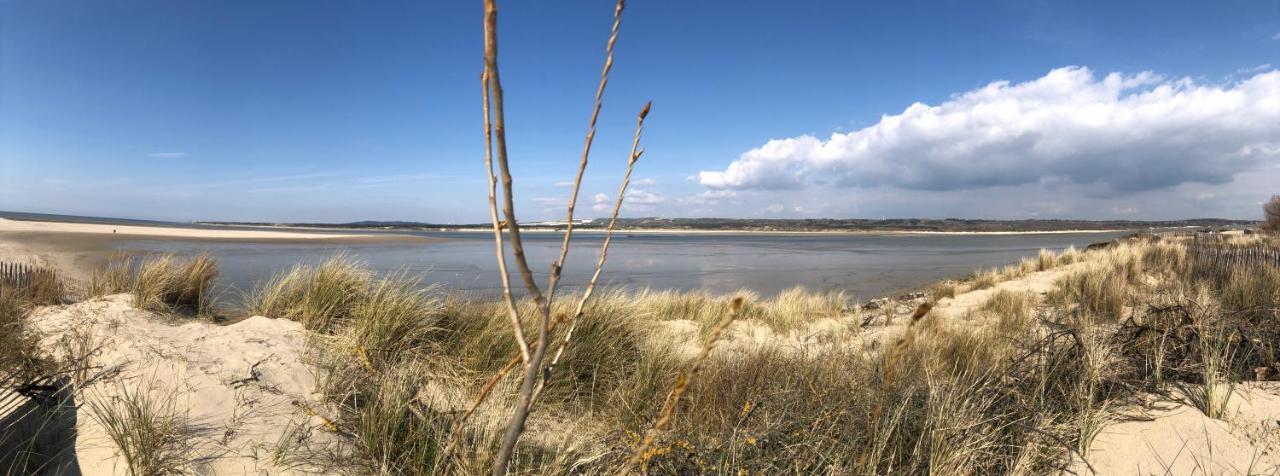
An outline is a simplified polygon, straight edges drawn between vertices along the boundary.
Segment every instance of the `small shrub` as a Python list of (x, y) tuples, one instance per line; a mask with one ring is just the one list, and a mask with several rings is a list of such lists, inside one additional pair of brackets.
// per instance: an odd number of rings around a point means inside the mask
[(1275, 234), (1280, 234), (1280, 195), (1273, 195), (1263, 206), (1263, 220), (1259, 227), (1264, 232)]

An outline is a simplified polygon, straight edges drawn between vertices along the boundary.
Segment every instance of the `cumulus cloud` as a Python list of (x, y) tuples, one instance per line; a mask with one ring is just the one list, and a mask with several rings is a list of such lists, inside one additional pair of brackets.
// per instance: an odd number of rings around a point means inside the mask
[(912, 190), (944, 191), (1033, 184), (1043, 187), (1077, 186), (1101, 196), (1126, 194), (1190, 183), (1223, 184), (1236, 175), (1280, 160), (1280, 71), (1261, 72), (1245, 80), (1224, 85), (1202, 84), (1187, 78), (1169, 79), (1147, 72), (1131, 75), (1113, 73), (1100, 78), (1084, 66), (1055, 69), (1041, 78), (1017, 84), (1002, 80), (955, 96), (939, 105), (913, 104), (900, 114), (883, 116), (877, 124), (849, 133), (833, 133), (828, 140), (807, 136), (773, 140), (745, 153), (723, 170), (699, 172), (698, 182), (713, 190), (752, 189), (802, 189), (817, 185), (848, 187), (892, 186)]
[(155, 152), (148, 154), (148, 157), (162, 159), (175, 159), (184, 158), (187, 154), (184, 152)]

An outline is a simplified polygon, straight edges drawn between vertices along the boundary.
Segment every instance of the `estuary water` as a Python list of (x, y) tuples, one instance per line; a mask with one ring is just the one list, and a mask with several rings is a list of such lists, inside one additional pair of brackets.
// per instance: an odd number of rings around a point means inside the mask
[[(1118, 238), (1126, 231), (1096, 233), (992, 234), (794, 234), (619, 233), (615, 236), (601, 282), (606, 286), (680, 290), (705, 289), (719, 294), (745, 288), (767, 296), (798, 285), (814, 290), (844, 290), (863, 300), (923, 286), (938, 280), (965, 275), (974, 270), (1013, 263), (1025, 256), (1035, 256), (1041, 248), (1055, 250)], [(439, 239), (430, 243), (310, 244), (241, 243), (204, 241), (128, 240), (112, 244), (115, 249), (133, 251), (211, 252), (222, 265), (217, 291), (222, 297), (234, 299), (270, 277), (297, 264), (316, 264), (342, 251), (380, 273), (406, 272), (447, 290), (494, 296), (500, 289), (491, 233), (477, 232), (413, 232), (417, 235)], [(578, 232), (561, 281), (568, 288), (584, 286), (592, 273), (604, 235), (598, 232)], [(528, 232), (524, 235), (526, 252), (541, 284), (545, 282), (550, 263), (560, 249), (560, 233)], [(513, 284), (521, 282), (511, 264)]]

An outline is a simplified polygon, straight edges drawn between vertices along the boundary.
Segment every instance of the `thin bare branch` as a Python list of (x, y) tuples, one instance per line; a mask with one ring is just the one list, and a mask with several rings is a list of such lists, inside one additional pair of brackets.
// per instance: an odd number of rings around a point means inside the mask
[(505, 131), (504, 96), (497, 61), (498, 52), (497, 27), (498, 10), (494, 0), (485, 0), (485, 18), (484, 22), (485, 42), (485, 73), (488, 86), (486, 90), (491, 100), (492, 129), (498, 162), (502, 177), (502, 184), (504, 195), (504, 211), (506, 225), (510, 233), (513, 252), (517, 267), (530, 294), (538, 303), (544, 299), (526, 259), (517, 219), (515, 215), (512, 188), (513, 181), (508, 164), (508, 155)]
[(509, 274), (507, 268), (502, 233), (502, 228), (498, 214), (498, 209), (496, 201), (496, 177), (493, 170), (492, 151), (493, 147), (488, 74), (487, 70), (481, 75), (486, 146), (485, 157), (486, 173), (488, 181), (488, 200), (495, 245), (495, 254), (498, 266), (503, 292), (503, 296), (513, 328), (513, 332), (523, 361), (527, 363), (530, 357), (529, 348), (517, 307), (512, 294)]
[(536, 402), (563, 355), (575, 331), (578, 320), (582, 315), (596, 287), (605, 264), (618, 217), (634, 167), (644, 152), (639, 146), (645, 120), (651, 108), (652, 100), (642, 108), (637, 117), (637, 123), (630, 152), (628, 157), (627, 168), (622, 179), (615, 201), (594, 272), (583, 294), (578, 302), (574, 313), (569, 320), (569, 326), (559, 343), (553, 356), (543, 373), (542, 378), (535, 390), (532, 401)]
[(491, 470), (492, 475), (501, 476), (506, 473), (517, 442), (524, 429), (532, 404), (535, 387), (547, 349), (551, 315), (552, 296), (558, 282), (571, 237), (573, 212), (592, 141), (608, 72), (612, 65), (612, 54), (624, 1), (619, 0), (615, 9), (615, 18), (607, 48), (607, 58), (589, 125), (589, 129), (583, 156), (576, 178), (571, 201), (568, 207), (569, 222), (559, 260), (553, 262), (546, 295), (542, 294), (529, 268), (523, 249), (519, 226), (515, 217), (512, 193), (512, 180), (508, 166), (502, 89), (497, 63), (497, 21), (498, 11), (495, 0), (485, 0), (484, 32), (485, 36), (485, 68), (492, 105), (493, 130), (504, 193), (505, 214), (518, 269), (539, 311), (537, 340), (525, 367), (525, 371), (519, 392), (520, 400), (509, 421)]
[(566, 225), (559, 257), (552, 264), (547, 291), (547, 299), (552, 301), (570, 248), (570, 243), (574, 227), (575, 210), (583, 178), (587, 165), (596, 130), (597, 119), (602, 108), (602, 98), (608, 82), (608, 76), (613, 64), (613, 54), (618, 35), (622, 13), (625, 7), (625, 0), (617, 0), (611, 32), (606, 48), (606, 57), (595, 96), (579, 165), (573, 184), (570, 198), (567, 206)]

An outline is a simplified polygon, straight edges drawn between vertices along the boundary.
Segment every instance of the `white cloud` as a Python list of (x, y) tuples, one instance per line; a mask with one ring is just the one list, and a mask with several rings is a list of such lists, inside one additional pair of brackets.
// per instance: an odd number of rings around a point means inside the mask
[(571, 187), (575, 184), (574, 183), (573, 181), (559, 181), (554, 183), (554, 187), (561, 188), (566, 188)]
[(642, 178), (631, 181), (631, 185), (642, 186), (647, 186), (656, 185), (657, 181), (651, 178)]
[(1237, 70), (1237, 73), (1244, 74), (1256, 73), (1268, 71), (1273, 69), (1272, 64), (1268, 63), (1264, 63), (1253, 67), (1247, 68), (1242, 68)]
[(175, 159), (184, 158), (187, 154), (184, 152), (155, 152), (148, 154), (148, 157), (162, 159)]
[(1280, 32), (1277, 33), (1270, 38), (1273, 40), (1275, 40), (1280, 41)]
[(651, 205), (664, 203), (666, 201), (666, 197), (661, 194), (637, 189), (628, 189), (624, 203), (639, 205)]
[[(634, 188), (627, 191), (624, 202), (624, 209), (631, 211), (652, 211), (656, 209), (656, 205), (664, 204), (667, 200), (665, 196), (659, 193), (650, 192)], [(592, 208), (594, 211), (601, 212), (612, 210), (615, 197), (601, 193), (597, 193), (593, 198), (594, 203)]]
[(718, 204), (722, 201), (733, 198), (737, 196), (737, 192), (730, 190), (707, 190), (700, 193), (685, 197), (680, 199), (680, 203), (690, 205), (713, 205)]
[(1184, 183), (1223, 184), (1235, 175), (1280, 161), (1280, 71), (1269, 71), (1229, 85), (1200, 84), (1190, 79), (1167, 79), (1146, 71), (1136, 75), (1110, 74), (1100, 79), (1085, 67), (1055, 68), (1042, 78), (1015, 84), (1003, 80), (956, 96), (935, 107), (916, 102), (899, 115), (884, 116), (874, 125), (821, 140), (809, 135), (771, 141), (742, 155), (723, 170), (699, 172), (699, 183), (711, 189), (799, 189), (824, 185), (850, 187), (892, 186), (905, 189), (942, 191), (1032, 184), (1045, 188), (1076, 186), (1096, 196), (1117, 195), (1165, 188)]
[(612, 207), (610, 197), (603, 193), (597, 193), (593, 198), (594, 203), (592, 207), (593, 211), (601, 212), (610, 210)]

